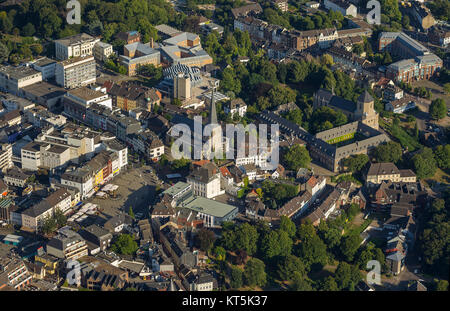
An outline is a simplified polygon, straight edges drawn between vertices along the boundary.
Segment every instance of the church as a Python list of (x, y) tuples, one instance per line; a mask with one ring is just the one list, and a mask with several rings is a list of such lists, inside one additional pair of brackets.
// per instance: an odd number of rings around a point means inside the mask
[(346, 115), (349, 121), (359, 121), (377, 130), (379, 129), (378, 118), (378, 113), (374, 109), (374, 98), (365, 90), (358, 98), (356, 103), (338, 96), (334, 95), (334, 92), (321, 88), (314, 95), (314, 100), (313, 105), (315, 110), (323, 106), (330, 107), (331, 109), (340, 111)]

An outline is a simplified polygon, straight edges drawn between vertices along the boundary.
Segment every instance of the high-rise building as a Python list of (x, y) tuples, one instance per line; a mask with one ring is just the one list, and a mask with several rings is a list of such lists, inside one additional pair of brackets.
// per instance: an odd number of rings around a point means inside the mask
[(182, 100), (189, 99), (191, 96), (191, 81), (189, 75), (181, 73), (178, 74), (178, 75), (174, 77), (174, 87), (173, 92), (174, 98), (176, 98)]
[(57, 84), (65, 88), (74, 88), (91, 84), (95, 83), (96, 79), (96, 64), (93, 56), (86, 56), (80, 57), (73, 58), (57, 63), (55, 70), (56, 80)]
[(12, 159), (12, 146), (9, 144), (3, 144), (1, 145), (0, 156), (0, 170), (2, 170), (2, 171), (8, 168), (13, 166)]

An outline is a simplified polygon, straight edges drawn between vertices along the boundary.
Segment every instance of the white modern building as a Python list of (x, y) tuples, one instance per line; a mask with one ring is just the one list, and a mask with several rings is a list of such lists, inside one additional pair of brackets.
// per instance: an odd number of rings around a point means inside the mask
[(60, 39), (55, 41), (55, 55), (58, 60), (65, 60), (69, 59), (73, 57), (81, 57), (93, 55), (94, 46), (101, 40), (99, 38), (95, 38), (85, 33), (81, 33), (76, 35)]

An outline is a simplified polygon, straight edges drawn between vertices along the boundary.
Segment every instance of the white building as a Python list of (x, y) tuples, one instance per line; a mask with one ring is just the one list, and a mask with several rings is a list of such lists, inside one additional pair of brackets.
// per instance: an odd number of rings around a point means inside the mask
[(47, 144), (47, 145), (41, 147), (41, 167), (51, 169), (60, 167), (64, 165), (70, 161), (70, 148), (68, 147)]
[(12, 157), (12, 146), (9, 144), (3, 144), (1, 145), (0, 156), (0, 170), (3, 171), (13, 166)]
[(128, 148), (117, 140), (118, 139), (115, 139), (111, 140), (103, 141), (102, 144), (106, 150), (115, 152), (117, 154), (118, 166), (115, 170), (113, 167), (113, 175), (116, 175), (119, 171), (120, 170), (128, 165)]
[(357, 17), (357, 10), (356, 6), (347, 1), (343, 0), (324, 0), (324, 5), (326, 9), (341, 12), (343, 16), (350, 16)]
[[(64, 212), (71, 208), (71, 194), (66, 190), (61, 188), (51, 194), (46, 198), (37, 204), (21, 212), (21, 223), (17, 224), (35, 231), (39, 230), (43, 223), (47, 218), (52, 216), (57, 210)], [(13, 218), (13, 222), (16, 218)]]
[(96, 64), (93, 56), (85, 56), (73, 58), (63, 61), (57, 63), (55, 71), (56, 79), (56, 83), (61, 86), (65, 88), (75, 88), (95, 83), (96, 79)]
[(65, 96), (66, 97), (76, 102), (81, 104), (86, 107), (88, 107), (94, 103), (104, 106), (112, 110), (112, 100), (109, 95), (98, 90), (95, 90), (91, 88), (85, 86), (81, 87), (75, 89), (69, 90)]
[(80, 193), (82, 199), (88, 197), (93, 189), (93, 181), (94, 181), (92, 172), (87, 169), (83, 168), (78, 168), (73, 170), (67, 170), (61, 177), (61, 184), (74, 187), (78, 189)]
[(25, 111), (34, 107), (36, 107), (34, 103), (24, 98), (20, 97), (8, 93), (3, 95), (3, 98), (1, 98), (1, 101), (3, 105), (6, 109), (8, 111), (16, 110)]
[(17, 67), (8, 65), (9, 66), (0, 66), (0, 90), (18, 95), (20, 89), (22, 88), (42, 81), (42, 73), (30, 67), (22, 66)]
[(221, 183), (220, 174), (219, 170), (214, 163), (208, 162), (202, 166), (195, 168), (187, 178), (187, 182), (191, 185), (192, 190), (194, 194), (203, 197), (209, 198), (213, 198), (217, 196), (225, 193), (225, 191), (221, 189)]
[(43, 80), (47, 80), (51, 79), (55, 77), (55, 70), (57, 61), (54, 60), (46, 57), (42, 57), (29, 63), (30, 66), (34, 69), (42, 73), (42, 78)]
[(105, 62), (113, 53), (113, 46), (110, 44), (103, 42), (99, 41), (101, 42), (97, 42), (94, 46), (94, 50), (93, 54), (96, 60), (103, 62)]
[(21, 159), (22, 169), (28, 170), (37, 171), (38, 169), (41, 165), (41, 144), (40, 144), (36, 142), (30, 142), (30, 143), (24, 146), (21, 150)]
[(76, 35), (60, 39), (55, 41), (55, 55), (58, 60), (66, 60), (73, 57), (81, 57), (93, 55), (94, 46), (101, 40), (99, 38), (95, 38), (85, 33), (81, 33)]

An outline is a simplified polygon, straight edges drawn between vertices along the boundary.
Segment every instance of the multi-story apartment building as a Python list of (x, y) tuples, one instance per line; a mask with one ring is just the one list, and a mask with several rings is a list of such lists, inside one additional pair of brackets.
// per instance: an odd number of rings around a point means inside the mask
[(127, 136), (127, 143), (133, 150), (142, 154), (146, 157), (151, 160), (156, 161), (164, 154), (164, 145), (162, 141), (157, 137), (155, 133), (154, 133), (149, 130), (146, 130)]
[(3, 171), (4, 171), (13, 166), (12, 157), (12, 146), (9, 144), (3, 144), (1, 145), (0, 156), (0, 170)]
[(118, 139), (113, 139), (111, 140), (106, 140), (102, 142), (103, 147), (108, 151), (111, 151), (116, 153), (117, 154), (118, 162), (118, 167), (112, 170), (114, 171), (112, 172), (114, 176), (119, 173), (119, 171), (128, 165), (128, 148), (117, 140)]
[(42, 73), (32, 68), (24, 66), (17, 67), (8, 65), (6, 66), (0, 66), (0, 90), (1, 90), (15, 94), (19, 93), (20, 89), (42, 81)]
[(74, 187), (80, 191), (81, 199), (83, 199), (89, 196), (93, 189), (93, 178), (91, 170), (87, 167), (82, 167), (78, 168), (74, 168), (67, 170), (62, 174), (61, 179), (61, 184), (64, 185)]
[(5, 256), (0, 256), (0, 290), (5, 289), (8, 287), (18, 290), (23, 289), (27, 285), (31, 283), (32, 277), (27, 268), (23, 260), (19, 256), (15, 254), (10, 253)]
[(12, 218), (14, 223), (21, 226), (33, 231), (38, 231), (42, 226), (45, 220), (50, 217), (58, 210), (62, 212), (66, 212), (71, 206), (71, 196), (69, 192), (64, 188), (60, 188), (38, 203), (26, 209), (13, 212), (17, 216)]
[(76, 260), (80, 258), (88, 255), (88, 248), (85, 240), (77, 233), (69, 229), (64, 230), (59, 230), (58, 235), (54, 237), (48, 242), (46, 247), (47, 253), (58, 258), (66, 260)]
[(221, 189), (220, 176), (220, 172), (216, 165), (212, 162), (208, 162), (200, 167), (196, 167), (187, 178), (187, 182), (190, 184), (194, 195), (209, 198), (213, 198), (226, 192)]
[(56, 82), (59, 85), (65, 88), (75, 88), (95, 83), (96, 79), (96, 64), (93, 56), (83, 56), (81, 57), (76, 57), (66, 60), (57, 63), (55, 68)]
[(100, 38), (95, 38), (85, 33), (81, 33), (76, 35), (60, 39), (55, 41), (55, 55), (58, 60), (66, 60), (72, 58), (88, 56), (93, 55), (93, 50), (96, 43), (100, 41)]
[(3, 105), (6, 109), (8, 111), (18, 110), (21, 111), (25, 111), (36, 106), (35, 105), (34, 103), (24, 98), (20, 97), (8, 93), (6, 94), (5, 94), (1, 100), (1, 101)]

